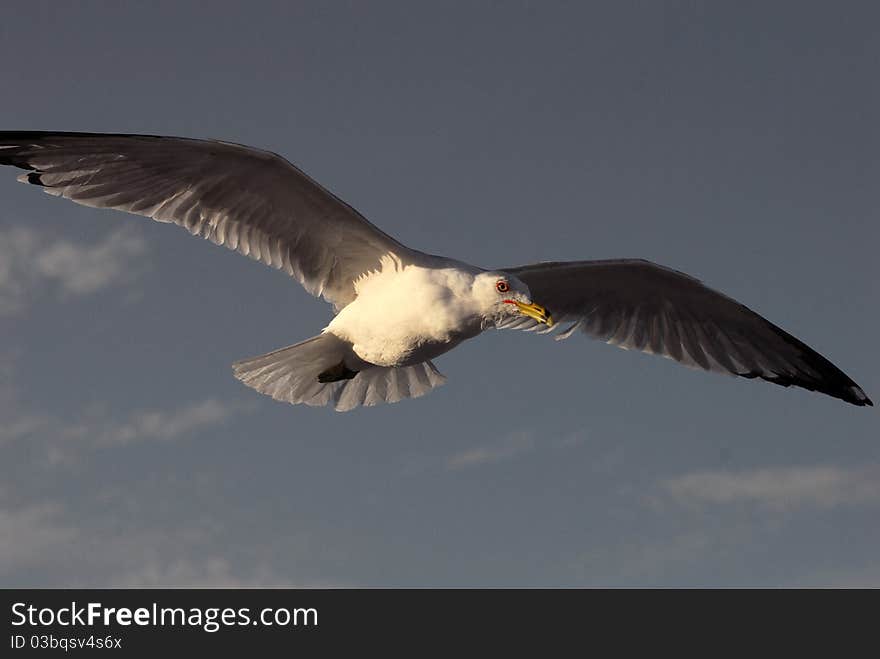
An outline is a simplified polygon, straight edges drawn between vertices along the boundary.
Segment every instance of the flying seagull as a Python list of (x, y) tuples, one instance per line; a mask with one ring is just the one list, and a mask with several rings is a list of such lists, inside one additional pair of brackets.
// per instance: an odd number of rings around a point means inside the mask
[(489, 270), (449, 258), (430, 255), (402, 245), (283, 158), (273, 153), (228, 142), (141, 135), (47, 132), (0, 132), (0, 163), (29, 170), (18, 179), (83, 205), (121, 210), (184, 227), (190, 232), (288, 273), (310, 292), (332, 304), (336, 315), (317, 337), (233, 364), (234, 375), (246, 385), (279, 401), (334, 406), (338, 411), (420, 396), (446, 381), (431, 360), (489, 328), (515, 328), (569, 338), (576, 330), (619, 347), (663, 355), (687, 366), (821, 392), (859, 406), (873, 405), (861, 387), (811, 348), (741, 304), (681, 272), (638, 259), (542, 263)]

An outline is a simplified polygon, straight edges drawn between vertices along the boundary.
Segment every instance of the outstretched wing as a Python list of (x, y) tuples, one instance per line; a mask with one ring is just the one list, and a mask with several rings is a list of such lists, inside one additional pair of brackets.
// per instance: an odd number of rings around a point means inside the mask
[[(691, 276), (642, 260), (609, 260), (599, 261), (544, 263), (504, 269), (528, 284), (534, 301), (544, 306), (557, 322), (555, 327), (567, 326), (556, 338), (566, 338), (579, 329), (596, 338), (623, 348), (662, 355), (692, 367), (751, 378), (757, 377), (784, 386), (793, 385), (821, 392), (859, 406), (873, 405), (862, 389), (829, 361), (797, 339), (738, 302), (705, 286)], [(537, 324), (528, 319), (514, 324), (519, 329), (537, 329)]]
[(89, 206), (116, 209), (179, 225), (191, 232), (289, 273), (313, 295), (322, 296), (340, 310), (356, 296), (353, 281), (366, 272), (379, 268), (382, 256), (390, 255), (404, 263), (415, 253), (374, 227), (361, 215), (277, 154), (230, 143), (156, 136), (45, 132), (0, 132), (0, 164), (16, 166), (31, 171), (18, 179), (42, 187), (47, 192)]

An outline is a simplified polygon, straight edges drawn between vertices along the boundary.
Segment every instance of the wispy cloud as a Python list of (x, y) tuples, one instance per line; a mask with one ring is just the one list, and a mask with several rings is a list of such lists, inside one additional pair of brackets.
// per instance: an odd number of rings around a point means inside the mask
[(135, 412), (125, 423), (111, 424), (100, 429), (84, 424), (74, 430), (79, 437), (90, 438), (98, 445), (123, 445), (141, 441), (157, 440), (162, 441), (173, 440), (193, 433), (202, 429), (222, 424), (235, 413), (244, 410), (245, 406), (238, 403), (222, 403), (215, 399), (208, 399), (200, 402), (192, 403), (175, 410), (163, 411)]
[(170, 410), (134, 411), (121, 419), (107, 412), (93, 412), (74, 419), (56, 417), (49, 414), (23, 414), (7, 413), (6, 425), (0, 429), (0, 443), (25, 442), (43, 449), (50, 465), (68, 465), (76, 462), (77, 457), (82, 451), (99, 449), (105, 447), (120, 447), (139, 442), (184, 440), (208, 429), (220, 427), (237, 414), (251, 412), (253, 405), (237, 401), (225, 402), (214, 399), (201, 400)]
[(533, 437), (530, 433), (521, 432), (513, 434), (496, 443), (479, 445), (451, 455), (446, 460), (446, 468), (453, 470), (464, 469), (502, 461), (532, 450), (535, 445)]
[(51, 419), (47, 417), (43, 417), (36, 415), (22, 415), (24, 416), (12, 417), (7, 416), (5, 425), (0, 428), (0, 445), (6, 442), (13, 441), (31, 436), (47, 427), (50, 423)]
[(126, 528), (128, 522), (118, 509), (109, 511), (110, 519), (93, 519), (88, 527), (70, 525), (73, 512), (63, 505), (51, 502), (33, 503), (14, 506), (8, 500), (0, 505), (0, 577), (19, 581), (28, 580), (20, 585), (43, 584), (47, 574), (52, 575), (50, 583), (72, 587), (91, 585), (118, 587), (145, 586), (246, 586), (273, 585), (281, 583), (264, 556), (243, 566), (235, 566), (217, 552), (223, 527), (210, 520), (203, 519), (184, 528), (169, 523), (168, 527), (146, 528), (140, 525), (128, 526), (126, 533), (119, 533), (119, 528)]
[(60, 506), (52, 504), (30, 504), (13, 508), (0, 508), (0, 574), (9, 572), (14, 569), (21, 570), (26, 566), (41, 563), (51, 556), (57, 554), (59, 548), (67, 546), (68, 542), (77, 535), (77, 531), (64, 523)]
[(243, 587), (264, 585), (272, 580), (256, 578), (244, 579), (234, 574), (231, 564), (224, 558), (215, 556), (196, 561), (185, 558), (167, 559), (152, 559), (130, 567), (114, 577), (113, 587), (129, 588), (134, 587), (182, 587), (178, 584), (185, 584), (185, 587)]
[(707, 471), (697, 472), (664, 481), (661, 485), (666, 494), (681, 502), (705, 505), (720, 505), (742, 503), (754, 503), (778, 509), (788, 509), (806, 506), (829, 508), (843, 505), (880, 504), (880, 467), (876, 466), (847, 468), (834, 466), (799, 466), (757, 469), (737, 472), (717, 471)]
[(576, 430), (560, 436), (549, 436), (533, 429), (522, 429), (497, 438), (481, 442), (451, 454), (441, 454), (428, 457), (423, 455), (406, 459), (403, 469), (404, 474), (411, 476), (438, 469), (454, 471), (476, 468), (514, 459), (537, 450), (566, 451), (576, 449), (588, 441), (588, 432), (584, 430)]
[(14, 226), (0, 229), (0, 314), (10, 315), (22, 312), (29, 296), (42, 288), (52, 288), (62, 294), (85, 295), (129, 281), (136, 269), (132, 263), (146, 251), (146, 245), (141, 236), (127, 225), (110, 232), (95, 243), (77, 242), (52, 237), (30, 227)]

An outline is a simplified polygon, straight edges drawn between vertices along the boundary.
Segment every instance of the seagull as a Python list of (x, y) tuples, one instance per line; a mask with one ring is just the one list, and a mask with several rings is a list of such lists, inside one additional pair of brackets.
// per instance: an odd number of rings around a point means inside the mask
[(302, 342), (233, 364), (234, 375), (244, 384), (279, 401), (316, 406), (332, 405), (339, 411), (422, 396), (447, 380), (431, 361), (489, 328), (507, 328), (550, 333), (562, 340), (579, 331), (618, 347), (666, 356), (686, 366), (820, 392), (858, 406), (873, 405), (862, 388), (824, 357), (747, 307), (681, 272), (641, 259), (549, 262), (491, 270), (405, 247), (278, 154), (229, 142), (146, 135), (0, 131), (0, 164), (28, 170), (17, 179), (86, 206), (115, 209), (178, 225), (195, 235), (286, 272), (312, 294), (331, 303), (336, 314), (320, 334)]

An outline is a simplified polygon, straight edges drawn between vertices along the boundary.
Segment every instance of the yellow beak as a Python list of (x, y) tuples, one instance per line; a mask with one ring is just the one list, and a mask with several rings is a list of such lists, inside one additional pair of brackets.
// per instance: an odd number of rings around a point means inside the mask
[(513, 300), (506, 300), (506, 302), (514, 304), (521, 313), (534, 319), (540, 323), (544, 323), (549, 327), (553, 326), (554, 322), (551, 315), (547, 312), (545, 308), (536, 304), (527, 304)]

